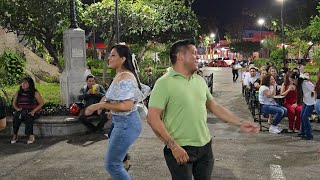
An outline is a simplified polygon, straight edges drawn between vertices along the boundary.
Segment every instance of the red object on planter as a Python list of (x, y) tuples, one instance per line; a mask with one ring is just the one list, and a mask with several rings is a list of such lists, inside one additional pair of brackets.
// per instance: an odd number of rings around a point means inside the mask
[(72, 104), (69, 108), (69, 112), (71, 115), (78, 116), (80, 113), (80, 108), (81, 110), (80, 106), (74, 103), (75, 104)]

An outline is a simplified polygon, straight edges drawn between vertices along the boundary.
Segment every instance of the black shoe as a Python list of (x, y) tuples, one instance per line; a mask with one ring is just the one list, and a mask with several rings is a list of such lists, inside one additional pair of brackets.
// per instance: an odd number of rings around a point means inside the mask
[(97, 127), (96, 126), (93, 130), (94, 133), (105, 134), (105, 131), (101, 128)]
[(313, 140), (313, 136), (308, 137), (304, 136), (300, 138), (303, 140)]
[(303, 133), (299, 133), (298, 132), (297, 137), (304, 137), (306, 135), (301, 134)]

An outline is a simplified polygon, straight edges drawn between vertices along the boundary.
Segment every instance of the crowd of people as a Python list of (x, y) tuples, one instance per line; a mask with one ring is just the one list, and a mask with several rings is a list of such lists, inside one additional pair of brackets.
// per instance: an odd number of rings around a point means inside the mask
[(276, 134), (281, 133), (283, 129), (279, 127), (279, 123), (286, 117), (288, 118), (288, 133), (295, 133), (303, 139), (308, 140), (313, 139), (313, 136), (309, 118), (314, 111), (320, 116), (320, 71), (318, 72), (316, 81), (314, 82), (310, 80), (309, 73), (304, 71), (304, 67), (302, 63), (299, 62), (296, 67), (289, 69), (287, 63), (279, 72), (272, 61), (259, 69), (253, 64), (245, 67), (245, 71), (242, 75), (243, 80), (242, 81), (244, 96), (250, 96), (250, 94), (257, 95), (256, 100), (260, 103), (261, 111), (264, 115), (268, 117), (268, 122), (270, 125), (269, 132)]
[[(191, 40), (183, 40), (173, 44), (170, 50), (170, 59), (172, 64), (167, 73), (157, 80), (150, 97), (147, 121), (154, 132), (165, 145), (163, 152), (166, 163), (173, 179), (210, 179), (214, 163), (211, 137), (207, 123), (207, 109), (224, 121), (240, 128), (242, 132), (253, 134), (259, 132), (259, 126), (255, 123), (248, 121), (244, 121), (216, 102), (208, 89), (207, 84), (203, 78), (203, 72), (198, 70), (195, 62), (197, 58), (195, 43)], [(86, 85), (80, 89), (79, 99), (82, 103), (82, 109), (79, 116), (79, 121), (85, 125), (90, 133), (95, 132), (102, 132), (107, 120), (112, 120), (111, 130), (107, 132), (109, 140), (104, 164), (106, 169), (113, 179), (130, 179), (127, 166), (129, 158), (128, 153), (130, 147), (138, 138), (142, 129), (141, 118), (137, 110), (137, 104), (143, 100), (145, 88), (140, 82), (128, 47), (124, 45), (117, 45), (112, 47), (108, 58), (109, 68), (115, 69), (116, 73), (112, 83), (106, 91), (103, 86), (98, 84), (94, 76), (89, 73), (86, 77)], [(272, 62), (258, 69), (252, 65), (245, 67), (245, 71), (242, 75), (243, 92), (253, 92), (261, 106), (261, 110), (269, 119), (269, 133), (279, 134), (282, 130), (279, 126), (284, 117), (288, 117), (288, 132), (298, 134), (302, 139), (309, 140), (313, 139), (312, 130), (309, 119), (310, 115), (314, 110), (320, 115), (320, 72), (318, 73), (316, 82), (312, 82), (300, 63), (296, 68), (290, 69), (285, 65), (279, 72)], [(18, 141), (18, 133), (21, 122), (25, 123), (25, 133), (28, 137), (27, 144), (35, 143), (35, 137), (32, 130), (35, 119), (39, 118), (44, 101), (36, 88), (33, 79), (28, 77), (22, 79), (19, 89), (13, 99), (13, 107), (15, 111), (13, 117), (13, 136), (11, 141), (12, 145)], [(0, 98), (0, 130), (6, 127), (5, 105), (4, 100)], [(233, 81), (237, 82), (239, 74), (239, 65), (236, 60), (232, 65)], [(99, 120), (96, 126), (88, 118), (93, 115), (97, 116)], [(148, 66), (147, 72), (152, 74), (152, 69)], [(281, 102), (276, 98), (284, 98)]]
[[(253, 134), (258, 133), (259, 129), (258, 124), (248, 121), (244, 121), (217, 103), (213, 98), (204, 79), (196, 73), (197, 69), (196, 59), (197, 55), (195, 44), (192, 40), (185, 40), (174, 43), (170, 50), (170, 57), (172, 66), (167, 73), (157, 80), (150, 97), (147, 119), (152, 129), (165, 144), (164, 155), (173, 179), (211, 179), (214, 160), (212, 149), (212, 140), (207, 123), (207, 109), (224, 121), (239, 127), (242, 132)], [(108, 134), (109, 141), (104, 164), (106, 169), (113, 179), (121, 179), (126, 180), (131, 179), (127, 171), (126, 164), (129, 159), (128, 152), (130, 147), (140, 135), (142, 128), (142, 123), (137, 104), (145, 98), (145, 91), (151, 90), (140, 83), (129, 49), (126, 45), (117, 45), (112, 47), (108, 58), (109, 68), (115, 69), (116, 73), (112, 83), (107, 90), (97, 83), (95, 77), (90, 74), (86, 75), (86, 85), (80, 89), (79, 104), (82, 108), (79, 117), (79, 121), (84, 124), (90, 133), (100, 132), (108, 120), (112, 121), (112, 127)], [(13, 106), (15, 110), (13, 118), (13, 136), (11, 141), (12, 145), (18, 141), (18, 133), (21, 122), (25, 123), (25, 133), (28, 137), (27, 144), (35, 143), (35, 137), (32, 130), (35, 120), (39, 117), (44, 101), (35, 87), (34, 81), (29, 77), (22, 80), (18, 91), (13, 100)], [(6, 127), (5, 104), (0, 100), (0, 130)], [(93, 115), (97, 116), (99, 120), (96, 126), (88, 118)], [(153, 70), (149, 67), (147, 71), (150, 75)]]

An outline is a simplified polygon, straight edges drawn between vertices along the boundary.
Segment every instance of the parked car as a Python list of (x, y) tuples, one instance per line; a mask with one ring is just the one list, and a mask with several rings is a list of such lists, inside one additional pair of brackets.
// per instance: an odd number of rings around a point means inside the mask
[(215, 60), (213, 66), (214, 67), (229, 67), (229, 65), (223, 60)]

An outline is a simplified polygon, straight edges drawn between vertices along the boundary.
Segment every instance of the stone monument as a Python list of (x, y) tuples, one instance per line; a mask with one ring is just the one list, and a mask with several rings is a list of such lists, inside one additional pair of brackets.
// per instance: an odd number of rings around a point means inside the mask
[(73, 103), (78, 101), (78, 96), (81, 88), (86, 84), (84, 74), (86, 70), (86, 53), (85, 38), (85, 34), (84, 30), (80, 29), (77, 24), (75, 12), (75, 5), (73, 0), (70, 0), (70, 9), (71, 25), (69, 29), (64, 32), (63, 37), (64, 56), (65, 64), (65, 68), (61, 76), (60, 81), (60, 91), (61, 103), (66, 104), (69, 108), (69, 105)]

